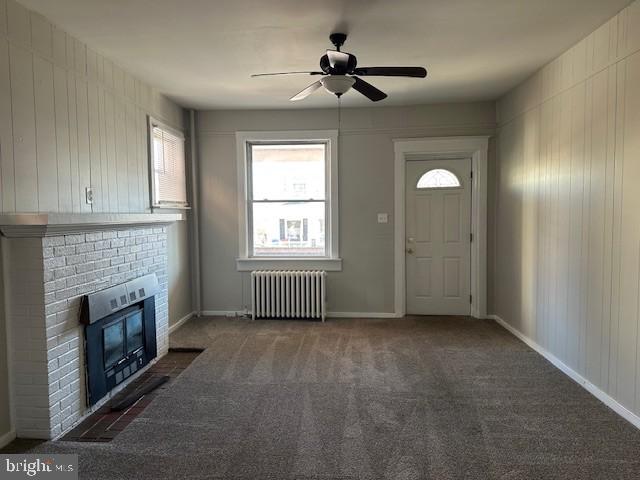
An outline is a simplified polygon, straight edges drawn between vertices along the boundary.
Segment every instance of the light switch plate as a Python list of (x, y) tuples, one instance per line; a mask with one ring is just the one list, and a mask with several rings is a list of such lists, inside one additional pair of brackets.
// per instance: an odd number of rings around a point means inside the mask
[(389, 223), (388, 222), (388, 214), (386, 213), (378, 213), (377, 215), (377, 219), (378, 223), (383, 224)]
[(86, 203), (88, 204), (92, 204), (93, 202), (93, 192), (92, 187), (86, 187), (85, 189)]

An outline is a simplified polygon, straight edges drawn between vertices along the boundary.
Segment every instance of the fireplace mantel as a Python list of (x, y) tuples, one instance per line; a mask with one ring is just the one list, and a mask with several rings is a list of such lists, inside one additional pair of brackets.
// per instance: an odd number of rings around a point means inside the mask
[(5, 236), (11, 238), (40, 237), (62, 235), (96, 231), (114, 230), (145, 226), (164, 225), (183, 220), (184, 216), (180, 213), (48, 213), (29, 213), (25, 214), (6, 214), (0, 215), (0, 233)]

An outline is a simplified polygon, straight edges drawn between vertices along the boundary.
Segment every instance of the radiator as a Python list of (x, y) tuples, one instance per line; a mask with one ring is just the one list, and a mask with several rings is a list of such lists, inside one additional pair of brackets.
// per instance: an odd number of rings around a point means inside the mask
[(252, 271), (251, 276), (252, 313), (253, 319), (260, 318), (304, 318), (325, 319), (326, 311), (325, 297), (326, 293), (326, 271)]

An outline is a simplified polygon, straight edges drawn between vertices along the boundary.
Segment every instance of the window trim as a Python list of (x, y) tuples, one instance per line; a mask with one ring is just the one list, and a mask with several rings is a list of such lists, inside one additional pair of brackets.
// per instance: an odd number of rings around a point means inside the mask
[[(148, 155), (149, 181), (149, 191), (152, 211), (161, 210), (190, 210), (189, 197), (189, 188), (187, 168), (187, 149), (185, 132), (181, 130), (171, 126), (164, 122), (154, 117), (147, 115)], [(169, 202), (159, 203), (157, 200), (157, 194), (155, 186), (154, 171), (154, 144), (153, 131), (154, 125), (169, 132), (182, 139), (184, 143), (184, 166), (186, 193), (187, 195), (185, 202)]]
[[(277, 269), (320, 269), (330, 271), (341, 271), (342, 261), (339, 255), (339, 214), (338, 179), (338, 130), (297, 130), (295, 131), (236, 131), (237, 182), (238, 190), (238, 248), (237, 271), (249, 271), (262, 268)], [(326, 253), (324, 257), (283, 257), (251, 256), (250, 215), (249, 209), (250, 171), (248, 149), (251, 144), (270, 143), (293, 143), (297, 142), (308, 143), (327, 143), (327, 151), (325, 197), (326, 206), (325, 239)]]

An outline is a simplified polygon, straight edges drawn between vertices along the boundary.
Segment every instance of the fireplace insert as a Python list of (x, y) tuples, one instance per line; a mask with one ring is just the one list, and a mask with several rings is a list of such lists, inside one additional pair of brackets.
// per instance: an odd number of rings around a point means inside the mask
[(87, 377), (87, 403), (92, 406), (115, 387), (133, 375), (157, 356), (155, 313), (155, 294), (158, 289), (157, 277), (153, 274), (138, 278), (129, 282), (86, 296), (83, 303), (82, 321), (85, 325), (85, 346)]

